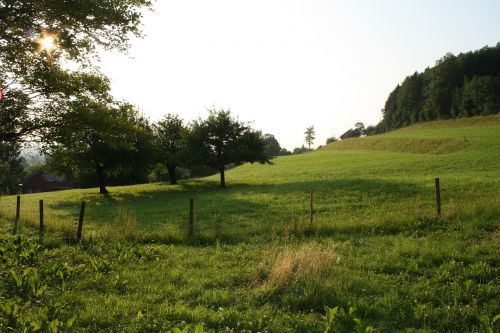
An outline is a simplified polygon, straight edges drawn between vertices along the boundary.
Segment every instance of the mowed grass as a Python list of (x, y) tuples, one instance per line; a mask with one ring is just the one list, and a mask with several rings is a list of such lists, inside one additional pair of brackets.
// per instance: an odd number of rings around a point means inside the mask
[[(39, 198), (45, 202), (47, 232), (44, 246), (33, 265), (46, 274), (50, 288), (61, 291), (58, 296), (77, 317), (74, 325), (80, 331), (157, 331), (185, 323), (204, 323), (206, 329), (225, 331), (315, 332), (324, 330), (324, 306), (356, 307), (363, 326), (370, 325), (382, 331), (479, 331), (499, 327), (490, 320), (500, 312), (500, 117), (494, 116), (422, 124), (377, 136), (336, 142), (312, 153), (275, 158), (272, 165), (244, 165), (227, 171), (228, 189), (219, 189), (217, 176), (183, 181), (174, 187), (163, 183), (110, 188), (110, 196), (101, 196), (93, 189), (22, 195), (20, 230), (30, 238), (37, 220)], [(66, 240), (73, 234), (81, 199), (87, 202), (83, 244), (75, 245)], [(75, 272), (67, 281), (64, 289), (51, 281), (48, 266), (63, 263)], [(7, 233), (15, 211), (15, 196), (1, 197), (0, 211), (4, 217), (2, 229)], [(435, 216), (434, 180), (437, 176), (441, 179), (442, 217)], [(187, 236), (189, 198), (195, 199), (194, 237)], [(309, 191), (314, 193), (314, 222), (309, 219)], [(8, 288), (9, 278), (4, 274), (0, 287)]]

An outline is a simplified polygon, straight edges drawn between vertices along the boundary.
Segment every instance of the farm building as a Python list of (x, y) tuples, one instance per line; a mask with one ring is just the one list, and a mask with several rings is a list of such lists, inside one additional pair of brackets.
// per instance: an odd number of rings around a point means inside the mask
[(45, 173), (43, 169), (39, 169), (27, 178), (25, 182), (22, 186), (22, 193), (33, 193), (55, 191), (70, 189), (74, 187), (77, 181), (77, 180), (72, 174), (68, 173), (60, 176), (56, 176)]

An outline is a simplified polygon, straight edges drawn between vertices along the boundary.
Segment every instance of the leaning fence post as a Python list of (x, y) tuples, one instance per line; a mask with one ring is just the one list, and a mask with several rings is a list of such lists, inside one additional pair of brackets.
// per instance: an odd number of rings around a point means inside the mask
[(435, 178), (435, 194), (436, 208), (436, 212), (439, 217), (441, 214), (441, 205), (440, 186), (440, 182), (439, 178)]
[(314, 190), (310, 189), (310, 225), (312, 228), (313, 220), (314, 211), (313, 208), (313, 204), (314, 198), (313, 191)]
[(39, 200), (39, 229), (42, 234), (44, 231), (44, 202), (43, 200)]
[(84, 219), (85, 205), (85, 201), (82, 201), (81, 203), (80, 210), (78, 227), (77, 232), (77, 241), (79, 241), (81, 240), (83, 224)]
[(193, 236), (194, 231), (193, 230), (194, 211), (194, 199), (191, 198), (189, 202), (189, 227), (188, 234), (190, 237)]
[(16, 215), (14, 223), (13, 232), (13, 234), (16, 234), (18, 230), (18, 226), (20, 217), (20, 196), (18, 195), (16, 199)]

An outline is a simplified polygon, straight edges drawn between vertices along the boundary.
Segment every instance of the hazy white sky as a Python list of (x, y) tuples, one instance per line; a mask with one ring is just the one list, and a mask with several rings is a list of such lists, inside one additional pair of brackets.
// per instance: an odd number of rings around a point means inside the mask
[(252, 121), (253, 127), (275, 135), (281, 145), (289, 149), (304, 144), (304, 129), (313, 124), (316, 131), (316, 146), (325, 143), (327, 137), (340, 135), (359, 121), (375, 125), (381, 118), (380, 112), (390, 91), (408, 75), (432, 65), (447, 52), (457, 53), (494, 45), (500, 41), (500, 1), (416, 1), (251, 0), (157, 0), (154, 12), (145, 13), (143, 23), (144, 39), (134, 39), (129, 54), (103, 53), (101, 64), (104, 73), (110, 76), (114, 95), (135, 104), (154, 121), (167, 113), (175, 113), (188, 120), (206, 116), (208, 107), (229, 108), (242, 121)]

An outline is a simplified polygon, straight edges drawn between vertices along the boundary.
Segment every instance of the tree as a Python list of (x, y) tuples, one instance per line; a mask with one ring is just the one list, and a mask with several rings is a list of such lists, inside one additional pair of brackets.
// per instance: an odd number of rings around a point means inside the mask
[(308, 146), (309, 149), (311, 149), (311, 145), (314, 143), (315, 137), (315, 133), (314, 126), (309, 126), (311, 127), (307, 127), (305, 133), (305, 141)]
[(0, 141), (0, 195), (4, 193), (11, 194), (17, 190), (25, 175), (23, 163), (23, 158), (19, 157), (20, 153), (20, 147), (18, 144), (14, 144)]
[(457, 58), (457, 57), (450, 53), (447, 53), (444, 57), (437, 61), (436, 66), (432, 70), (428, 71), (427, 76), (430, 78), (428, 86), (424, 93), (425, 100), (423, 107), (423, 115), (427, 120), (448, 119), (452, 117), (452, 102), (455, 88), (462, 85), (464, 76), (462, 72), (460, 63)]
[(358, 123), (355, 123), (354, 128), (359, 134), (358, 136), (360, 136), (364, 135), (365, 127), (364, 123), (360, 122), (356, 122)]
[(291, 155), (292, 153), (293, 152), (289, 151), (285, 148), (281, 148), (280, 154), (278, 155), (283, 156)]
[(364, 133), (364, 124), (361, 122), (357, 122), (354, 127), (355, 128), (350, 129), (341, 135), (340, 137), (342, 140), (347, 138), (358, 137), (362, 136)]
[(398, 110), (399, 108), (398, 120), (399, 126), (407, 126), (410, 124), (420, 121), (422, 117), (424, 98), (424, 75), (416, 72), (412, 75), (407, 77), (402, 84), (398, 93), (397, 98)]
[(419, 122), (470, 116), (491, 114), (500, 112), (499, 102), (500, 98), (499, 82), (500, 78), (500, 43), (493, 47), (485, 47), (477, 51), (462, 53), (457, 56), (449, 53), (435, 63), (434, 67), (425, 69), (423, 73), (416, 72), (408, 77), (389, 94), (383, 110), (383, 120), (374, 128), (370, 128), (370, 134), (377, 133), (398, 128)]
[(292, 153), (285, 148), (281, 147), (279, 143), (275, 137), (271, 134), (264, 134), (264, 139), (266, 143), (266, 145), (265, 154), (270, 157), (282, 156), (289, 155)]
[(369, 136), (379, 134), (383, 132), (382, 125), (382, 123), (377, 124), (379, 125), (370, 125), (366, 127), (364, 132), (366, 136)]
[[(115, 0), (101, 1), (97, 0), (75, 1), (4, 0), (0, 0), (0, 36), (2, 52), (10, 61), (13, 55), (22, 56), (31, 55), (35, 47), (36, 39), (44, 35), (56, 38), (66, 56), (76, 59), (81, 59), (100, 46), (122, 50), (126, 49), (130, 35), (140, 35), (139, 27), (142, 7), (151, 7), (151, 0)], [(45, 49), (49, 46), (46, 42)]]
[[(55, 120), (56, 126), (47, 136), (47, 141), (51, 143), (47, 149), (50, 153), (48, 163), (53, 171), (65, 171), (68, 167), (80, 173), (84, 173), (93, 170), (98, 180), (101, 194), (107, 194), (106, 179), (111, 174), (123, 171), (132, 171), (147, 167), (151, 159), (152, 136), (151, 129), (146, 119), (137, 112), (130, 104), (114, 102), (108, 94), (110, 86), (104, 85), (107, 89), (99, 96), (83, 93), (79, 94), (68, 103), (69, 109), (65, 112), (57, 115)], [(95, 83), (102, 83), (97, 77)]]
[(326, 143), (327, 144), (332, 143), (338, 141), (338, 140), (339, 139), (334, 136), (327, 138)]
[(91, 59), (97, 48), (116, 49), (123, 51), (127, 48), (129, 38), (134, 35), (140, 36), (139, 26), (141, 17), (141, 9), (151, 7), (151, 0), (114, 0), (102, 1), (96, 0), (78, 1), (0, 0), (0, 83), (3, 89), (4, 98), (0, 102), (0, 141), (17, 142), (21, 140), (33, 139), (34, 134), (38, 134), (54, 124), (51, 119), (47, 119), (48, 111), (56, 109), (65, 110), (60, 104), (65, 101), (61, 95), (67, 84), (67, 73), (61, 69), (61, 63), (71, 62), (89, 68)]
[(122, 116), (128, 118), (128, 125), (124, 127), (130, 129), (127, 137), (133, 148), (126, 151), (126, 156), (129, 160), (121, 168), (124, 172), (118, 175), (125, 181), (122, 183), (133, 184), (145, 183), (149, 181), (149, 172), (154, 162), (155, 151), (154, 150), (154, 139), (153, 128), (148, 119), (143, 114), (139, 112), (135, 106), (125, 102), (116, 103), (121, 110)]
[(401, 87), (399, 83), (389, 95), (382, 110), (383, 118), (381, 122), (385, 130), (390, 130), (399, 126), (400, 126), (399, 120), (399, 113), (397, 99)]
[(270, 163), (270, 159), (265, 153), (266, 143), (261, 132), (253, 130), (250, 126), (237, 120), (231, 115), (230, 111), (210, 109), (208, 119), (193, 122), (190, 127), (190, 132), (188, 136), (188, 147), (190, 154), (191, 163), (205, 165), (217, 169), (220, 174), (220, 187), (225, 188), (225, 169), (228, 164), (233, 163), (237, 165), (248, 162)]
[(298, 147), (294, 148), (292, 154), (300, 154), (305, 153), (311, 151), (311, 149), (307, 148), (303, 145), (300, 147)]
[(281, 155), (283, 153), (283, 149), (280, 145), (276, 138), (271, 134), (265, 134), (264, 136), (264, 140), (266, 144), (265, 154), (270, 157), (273, 157)]
[(475, 76), (470, 79), (465, 79), (464, 86), (459, 96), (459, 104), (457, 116), (464, 116), (487, 115), (493, 114), (500, 111), (500, 76), (496, 77), (488, 76), (477, 77)]
[(186, 152), (185, 132), (186, 130), (183, 124), (183, 120), (176, 115), (168, 114), (165, 117), (154, 125), (155, 137), (155, 145), (160, 163), (166, 166), (171, 184), (177, 184), (176, 173), (176, 167), (180, 165)]

